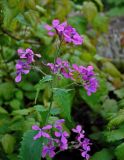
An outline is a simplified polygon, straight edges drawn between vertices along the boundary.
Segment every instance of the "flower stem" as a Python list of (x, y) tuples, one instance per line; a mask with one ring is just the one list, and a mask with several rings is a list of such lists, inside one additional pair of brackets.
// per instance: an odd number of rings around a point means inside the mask
[(51, 107), (52, 109), (53, 97), (53, 91), (52, 82), (50, 82), (51, 89), (52, 91), (51, 96), (50, 100), (51, 98), (49, 107), (48, 111), (45, 122), (45, 126), (47, 123), (50, 115)]
[(54, 63), (54, 65), (57, 59), (61, 48), (61, 43), (62, 45), (63, 40), (60, 40), (60, 42), (55, 56)]

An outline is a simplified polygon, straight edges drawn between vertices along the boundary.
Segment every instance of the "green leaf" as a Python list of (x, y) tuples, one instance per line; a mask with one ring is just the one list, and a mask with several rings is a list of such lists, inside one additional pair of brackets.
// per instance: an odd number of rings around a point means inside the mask
[(118, 126), (119, 125), (123, 122), (124, 122), (124, 109), (121, 109), (117, 114), (113, 114), (113, 116), (108, 124), (108, 127), (111, 128), (114, 126)]
[(13, 115), (27, 115), (35, 109), (32, 108), (27, 108), (29, 109), (24, 109), (16, 110), (11, 113)]
[(71, 93), (69, 93), (69, 91), (65, 89), (56, 88), (55, 87), (54, 92), (53, 96), (54, 94), (54, 99), (55, 103), (57, 103), (61, 110), (62, 116), (66, 118), (70, 121), (71, 121), (71, 109), (73, 97), (73, 94)]
[(90, 159), (91, 160), (112, 160), (113, 158), (113, 154), (107, 149), (103, 149), (100, 151), (95, 153)]
[(97, 9), (94, 3), (90, 1), (91, 2), (85, 2), (84, 1), (82, 10), (84, 15), (87, 19), (89, 22), (93, 22), (92, 21), (95, 17), (97, 14)]
[(113, 113), (117, 113), (118, 109), (118, 106), (116, 100), (112, 99), (106, 99), (103, 103), (102, 107), (101, 105), (102, 109), (101, 107), (101, 113), (103, 117), (107, 118)]
[(118, 146), (117, 147), (115, 150), (115, 154), (117, 158), (117, 160), (123, 160), (124, 158), (124, 143), (123, 143)]
[(42, 112), (49, 110), (42, 105), (35, 105), (34, 107), (36, 111), (41, 112)]
[(21, 147), (19, 155), (19, 159), (22, 160), (40, 160), (41, 158), (41, 153), (42, 143), (41, 139), (33, 140), (33, 138), (36, 134), (38, 132), (31, 130), (29, 131), (28, 131), (24, 134), (23, 139), (21, 143)]
[(0, 114), (8, 114), (8, 112), (2, 107), (0, 107)]
[(46, 76), (42, 78), (43, 79), (39, 81), (39, 82), (35, 87), (37, 91), (36, 90), (35, 103), (35, 105), (40, 91), (41, 90), (43, 89), (47, 86), (45, 85), (49, 85), (47, 83), (53, 80), (53, 77), (50, 75), (46, 75)]
[(23, 98), (23, 92), (21, 90), (17, 90), (15, 94), (16, 98), (20, 100), (24, 99)]
[(60, 108), (52, 108), (50, 112), (51, 115), (57, 115), (61, 113), (61, 112)]
[(122, 89), (115, 90), (114, 92), (118, 97), (119, 98), (121, 99), (124, 98), (124, 88), (120, 88)]
[(101, 0), (94, 0), (99, 6), (101, 12), (103, 9), (103, 4)]
[(12, 98), (13, 97), (14, 87), (12, 83), (10, 82), (6, 82), (1, 84), (0, 85), (0, 97), (2, 97), (6, 100), (8, 100)]
[(83, 89), (78, 90), (80, 91), (80, 95), (81, 97), (92, 109), (93, 110), (97, 112), (99, 112), (101, 109), (100, 105), (101, 106), (100, 102), (103, 96), (106, 96), (107, 92), (108, 94), (108, 89), (106, 85), (106, 81), (103, 79), (99, 79), (99, 86), (100, 86), (97, 92), (92, 94), (91, 96), (88, 96), (85, 90)]
[(104, 15), (97, 15), (94, 19), (92, 25), (93, 23), (93, 26), (97, 31), (102, 32), (107, 32), (108, 30), (108, 17), (107, 17)]
[(123, 6), (121, 7), (115, 7), (110, 9), (107, 13), (107, 15), (112, 16), (110, 17), (117, 16), (123, 16), (124, 11), (124, 7)]
[(31, 83), (23, 81), (17, 85), (19, 85), (19, 87), (20, 87), (25, 91), (33, 91), (34, 89), (34, 87)]
[(12, 99), (14, 100), (10, 101), (10, 106), (15, 110), (20, 109), (21, 102), (17, 99)]
[(15, 137), (9, 134), (5, 134), (2, 138), (2, 140), (1, 140), (4, 151), (8, 154), (11, 154), (13, 152), (15, 143)]
[(109, 131), (104, 133), (104, 134), (106, 137), (108, 142), (114, 142), (120, 140), (124, 138), (124, 128), (120, 128), (120, 129)]
[(103, 66), (104, 66), (104, 69), (103, 69), (105, 73), (107, 73), (111, 75), (113, 77), (118, 77), (116, 78), (121, 77), (121, 75), (120, 71), (114, 66), (115, 65), (109, 62), (105, 62)]

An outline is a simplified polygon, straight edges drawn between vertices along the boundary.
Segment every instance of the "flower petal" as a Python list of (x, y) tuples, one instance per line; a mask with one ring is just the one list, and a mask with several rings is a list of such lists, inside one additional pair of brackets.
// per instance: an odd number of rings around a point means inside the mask
[(41, 130), (39, 126), (35, 125), (33, 125), (32, 128), (32, 130)]
[(47, 125), (43, 127), (42, 130), (48, 130), (52, 128), (52, 125)]
[(17, 83), (21, 81), (21, 73), (20, 73), (16, 76), (15, 81), (16, 83), (17, 81)]

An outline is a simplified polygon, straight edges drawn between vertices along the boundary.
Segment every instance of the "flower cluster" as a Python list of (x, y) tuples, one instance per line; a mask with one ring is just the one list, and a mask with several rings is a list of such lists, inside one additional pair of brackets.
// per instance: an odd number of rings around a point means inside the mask
[(79, 149), (81, 152), (81, 156), (87, 160), (89, 160), (90, 157), (88, 153), (90, 150), (90, 146), (91, 144), (89, 139), (87, 138), (85, 138), (85, 133), (84, 135), (85, 131), (81, 129), (83, 128), (79, 125), (77, 125), (76, 128), (72, 129), (73, 132), (77, 134), (76, 141), (78, 141), (74, 144), (74, 148)]
[[(51, 125), (47, 125), (41, 128), (40, 127), (36, 125), (32, 126), (32, 129), (38, 131), (38, 132), (34, 137), (33, 139), (36, 140), (37, 140), (37, 139), (42, 137), (47, 138), (48, 142), (48, 143), (43, 146), (42, 153), (42, 155), (43, 159), (47, 155), (52, 158), (53, 157), (55, 156), (55, 152), (56, 148), (60, 147), (58, 148), (60, 149), (58, 150), (63, 151), (68, 149), (68, 142), (67, 137), (68, 139), (69, 135), (66, 131), (63, 131), (63, 127), (62, 124), (63, 124), (65, 120), (63, 119), (59, 119), (61, 120), (57, 120), (53, 126)], [(54, 137), (50, 137), (52, 136), (46, 131), (50, 131), (51, 134), (52, 130), (51, 129), (55, 130), (54, 131), (53, 136), (54, 134)]]
[(48, 63), (47, 66), (50, 67), (51, 71), (55, 74), (59, 73), (65, 77), (65, 78), (69, 78), (74, 81), (78, 83), (81, 83), (84, 87), (87, 92), (87, 93), (89, 96), (93, 93), (95, 93), (98, 87), (98, 82), (96, 78), (95, 77), (94, 71), (92, 70), (94, 70), (93, 66), (83, 67), (85, 66), (79, 66), (76, 64), (74, 64), (70, 65), (68, 61), (64, 61), (59, 58), (58, 57), (55, 64), (51, 63)]
[(59, 36), (60, 40), (63, 40), (68, 43), (72, 43), (76, 45), (81, 45), (83, 42), (83, 38), (77, 33), (76, 29), (69, 25), (68, 25), (66, 21), (62, 23), (59, 23), (61, 22), (57, 19), (56, 19), (52, 21), (52, 26), (51, 26), (47, 24), (46, 23), (45, 28), (48, 32), (48, 35), (53, 36), (56, 34)]
[[(43, 146), (41, 154), (44, 159), (46, 156), (50, 156), (48, 157), (53, 158), (56, 154), (56, 150), (59, 149), (59, 151), (63, 151), (68, 149), (68, 139), (69, 135), (65, 130), (64, 132), (62, 124), (66, 121), (63, 119), (59, 119), (61, 120), (57, 120), (54, 125), (47, 125), (41, 128), (40, 127), (36, 125), (32, 126), (32, 130), (38, 131), (38, 132), (33, 138), (34, 140), (38, 140), (36, 139), (43, 137), (47, 139), (47, 143)], [(91, 144), (88, 138), (85, 138), (85, 133), (81, 126), (79, 125), (77, 125), (76, 128), (73, 128), (72, 131), (77, 134), (76, 139), (77, 140), (73, 142), (73, 145), (71, 145), (71, 148), (79, 149), (81, 152), (81, 156), (87, 160), (88, 160), (90, 156), (89, 156), (88, 152), (90, 151), (90, 146)]]
[(17, 51), (20, 58), (17, 62), (16, 65), (16, 76), (15, 80), (16, 82), (20, 82), (21, 80), (22, 74), (28, 74), (31, 68), (30, 64), (33, 62), (34, 62), (34, 56), (36, 56), (40, 58), (41, 56), (38, 54), (34, 54), (34, 53), (31, 49), (27, 48), (26, 50), (21, 49), (17, 49), (19, 50)]

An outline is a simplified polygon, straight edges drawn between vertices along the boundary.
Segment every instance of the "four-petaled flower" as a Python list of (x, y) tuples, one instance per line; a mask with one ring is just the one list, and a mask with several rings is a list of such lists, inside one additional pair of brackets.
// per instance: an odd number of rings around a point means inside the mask
[(69, 135), (66, 131), (63, 131), (63, 129), (62, 124), (63, 124), (65, 120), (63, 119), (58, 120), (56, 121), (54, 127), (58, 130), (54, 132), (56, 133), (54, 133), (57, 138), (59, 138), (59, 142), (58, 143), (60, 147), (60, 150), (66, 150), (68, 147), (68, 142), (67, 137), (68, 139)]
[(55, 155), (55, 147), (53, 146), (51, 142), (50, 141), (47, 145), (43, 146), (42, 153), (42, 157), (45, 158), (47, 154), (50, 158), (53, 158)]
[(82, 126), (78, 125), (77, 124), (76, 128), (73, 128), (72, 131), (78, 134), (77, 136), (77, 140), (80, 141), (81, 141), (82, 138), (84, 138), (84, 134), (85, 132), (86, 131), (82, 130)]
[(32, 63), (33, 61), (34, 63), (34, 55), (33, 51), (29, 48), (28, 48), (25, 50), (24, 50), (20, 48), (20, 49), (17, 50), (18, 54), (19, 55), (21, 59), (26, 59), (28, 64)]
[(22, 74), (28, 74), (30, 70), (30, 67), (27, 63), (20, 60), (18, 60), (16, 66), (16, 75), (15, 82), (20, 82), (21, 80)]
[(34, 137), (33, 139), (35, 140), (42, 137), (49, 138), (50, 138), (50, 135), (46, 132), (44, 131), (49, 130), (52, 128), (52, 125), (47, 125), (41, 128), (39, 126), (35, 125), (33, 125), (32, 128), (32, 130), (37, 130), (38, 132)]

